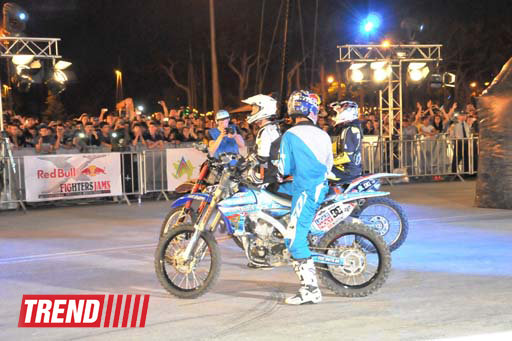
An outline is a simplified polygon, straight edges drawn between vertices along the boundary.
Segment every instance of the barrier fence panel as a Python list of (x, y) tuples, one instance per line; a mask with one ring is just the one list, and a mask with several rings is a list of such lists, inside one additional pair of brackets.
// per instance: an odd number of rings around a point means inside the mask
[(24, 165), (22, 157), (16, 156), (14, 158), (13, 156), (14, 168), (11, 159), (7, 157), (0, 160), (0, 210), (5, 209), (16, 209), (19, 205), (25, 211), (25, 206), (23, 202), (25, 201), (24, 182)]
[[(54, 193), (45, 188), (38, 193), (33, 185), (48, 179), (37, 179), (34, 172), (40, 171), (43, 176), (53, 177), (53, 168), (45, 170), (45, 166), (68, 171), (70, 162), (77, 168), (75, 176), (84, 181), (94, 181), (102, 179), (112, 169), (120, 175), (121, 193), (111, 192), (111, 196), (122, 195), (129, 204), (128, 196), (135, 195), (140, 199), (143, 194), (161, 192), (167, 199), (166, 192), (173, 191), (178, 185), (196, 178), (205, 155), (195, 149), (183, 145), (178, 148), (172, 148), (153, 150), (143, 150), (113, 153), (51, 155), (15, 156), (16, 173), (14, 173), (9, 159), (2, 160), (4, 167), (1, 185), (0, 209), (13, 209), (27, 201), (34, 201), (34, 194), (38, 201), (47, 200), (69, 199), (71, 196)], [(477, 135), (462, 139), (456, 139), (442, 134), (437, 136), (428, 138), (418, 136), (410, 139), (396, 140), (373, 138), (364, 140), (362, 146), (363, 173), (394, 172), (405, 173), (414, 177), (455, 175), (462, 179), (463, 175), (477, 174), (479, 145)], [(120, 158), (119, 165), (113, 168), (110, 162), (106, 167), (96, 156), (105, 155), (104, 161), (115, 155)], [(60, 182), (54, 186), (69, 185), (69, 182)], [(392, 154), (399, 155), (401, 158), (390, 158)], [(106, 191), (102, 191), (100, 195), (108, 195)], [(71, 185), (79, 180), (73, 178)], [(30, 189), (27, 194), (27, 185)]]

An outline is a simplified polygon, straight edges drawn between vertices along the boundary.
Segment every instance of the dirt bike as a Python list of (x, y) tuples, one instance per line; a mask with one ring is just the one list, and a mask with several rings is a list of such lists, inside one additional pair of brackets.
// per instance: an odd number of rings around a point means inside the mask
[[(249, 262), (255, 265), (281, 266), (291, 263), (291, 257), (284, 240), (292, 237), (286, 227), (290, 216), (291, 204), (289, 200), (247, 183), (242, 173), (250, 166), (241, 156), (237, 165), (232, 166), (233, 155), (222, 155), (221, 159), (224, 169), (221, 178), (212, 195), (204, 193), (196, 193), (180, 200), (200, 200), (207, 203), (194, 224), (188, 223), (181, 223), (167, 231), (159, 241), (155, 254), (155, 271), (162, 286), (171, 294), (180, 298), (196, 298), (208, 292), (214, 285), (219, 276), (221, 265), (221, 254), (215, 236), (221, 221), (229, 235), (238, 238)], [(381, 287), (385, 282), (391, 267), (390, 251), (382, 237), (369, 228), (361, 224), (351, 223), (346, 220), (356, 205), (358, 200), (383, 196), (388, 194), (376, 191), (364, 193), (329, 193), (317, 212), (308, 238), (320, 281), (327, 287), (338, 295), (350, 297), (360, 297), (369, 295)]]
[[(392, 252), (397, 249), (406, 241), (409, 228), (408, 219), (403, 209), (396, 201), (384, 196), (364, 198), (358, 201), (351, 214), (347, 219), (366, 225), (373, 229), (383, 237)], [(185, 222), (192, 224), (196, 223), (197, 215), (205, 208), (205, 196), (194, 195), (197, 185), (192, 188), (194, 192), (186, 195), (173, 202), (170, 210), (163, 221), (160, 232), (160, 238), (172, 227)], [(330, 181), (331, 190), (337, 193), (349, 193), (378, 191), (383, 178), (401, 177), (403, 175), (390, 173), (378, 173), (357, 178), (348, 184), (340, 184), (335, 181)], [(205, 163), (218, 180), (223, 165), (209, 156), (207, 147), (201, 144), (194, 147), (208, 155)], [(203, 184), (203, 194), (211, 195), (215, 189), (215, 186), (205, 186), (215, 180), (209, 182), (197, 182)], [(235, 237), (234, 242), (241, 247), (241, 242)], [(225, 225), (221, 220), (220, 224)], [(200, 174), (204, 174), (202, 169)], [(214, 179), (210, 175), (208, 178)]]

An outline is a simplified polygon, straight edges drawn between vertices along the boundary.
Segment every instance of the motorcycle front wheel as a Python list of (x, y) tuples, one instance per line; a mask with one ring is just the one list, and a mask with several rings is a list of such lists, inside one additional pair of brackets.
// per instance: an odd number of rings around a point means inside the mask
[[(162, 238), (169, 230), (182, 224), (187, 224), (194, 225), (197, 220), (198, 214), (197, 212), (201, 206), (202, 201), (198, 201), (194, 200), (189, 208), (185, 208), (185, 206), (181, 206), (177, 207), (171, 209), (164, 219), (161, 228), (159, 238)], [(233, 241), (239, 248), (244, 249), (242, 241), (236, 236), (232, 236)]]
[(195, 224), (197, 217), (197, 211), (199, 204), (193, 201), (189, 208), (185, 208), (185, 206), (180, 206), (172, 208), (166, 216), (162, 224), (160, 232), (159, 238), (161, 238), (172, 228), (181, 224)]
[(391, 253), (383, 238), (371, 229), (361, 224), (348, 223), (342, 222), (325, 234), (312, 250), (331, 256), (340, 257), (343, 261), (343, 265), (337, 265), (317, 264), (316, 267), (319, 278), (324, 285), (332, 291), (341, 296), (348, 297), (362, 297), (370, 295), (381, 287), (385, 282), (391, 269)]
[(379, 197), (367, 199), (366, 202), (352, 215), (356, 218), (360, 219), (362, 223), (368, 226), (383, 237), (386, 243), (389, 247), (390, 251), (394, 251), (400, 247), (405, 241), (407, 237), (409, 228), (407, 216), (401, 206), (395, 201), (389, 198)]
[(221, 255), (216, 241), (212, 233), (208, 232), (202, 232), (188, 260), (183, 257), (184, 252), (190, 242), (195, 231), (193, 225), (187, 224), (182, 224), (172, 229), (160, 239), (156, 250), (154, 263), (157, 276), (160, 283), (166, 291), (179, 298), (186, 298), (190, 299), (199, 297), (209, 291), (214, 285), (218, 279), (220, 273), (221, 263)]

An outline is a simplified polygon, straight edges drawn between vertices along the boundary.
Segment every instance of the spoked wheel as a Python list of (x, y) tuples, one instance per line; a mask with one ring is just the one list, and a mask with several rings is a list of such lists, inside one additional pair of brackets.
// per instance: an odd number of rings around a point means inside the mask
[(197, 240), (196, 244), (193, 248), (189, 259), (185, 259), (184, 254), (185, 250), (190, 242), (195, 231), (193, 225), (185, 224), (173, 228), (166, 234), (160, 240), (155, 253), (155, 270), (158, 278), (161, 284), (169, 293), (180, 298), (197, 298), (211, 289), (217, 280), (220, 272), (221, 260), (220, 252), (216, 241), (211, 233), (207, 232), (203, 232)]
[(381, 287), (386, 280), (391, 268), (391, 257), (389, 249), (381, 236), (366, 226), (358, 224), (341, 223), (324, 235), (317, 245), (313, 250), (331, 256), (338, 257), (343, 260), (343, 265), (335, 265), (317, 264), (318, 275), (323, 284), (338, 295), (346, 297), (363, 297), (371, 294)]
[(408, 219), (405, 213), (399, 204), (393, 200), (388, 198), (379, 197), (379, 198), (369, 198), (354, 215), (356, 217), (384, 238), (391, 251), (398, 249), (404, 242), (407, 236), (409, 227), (408, 223)]
[(181, 224), (189, 224), (193, 225), (197, 218), (197, 210), (200, 204), (194, 201), (189, 208), (185, 208), (185, 206), (181, 206), (177, 207), (171, 209), (164, 219), (161, 228), (160, 235), (160, 239), (172, 228)]

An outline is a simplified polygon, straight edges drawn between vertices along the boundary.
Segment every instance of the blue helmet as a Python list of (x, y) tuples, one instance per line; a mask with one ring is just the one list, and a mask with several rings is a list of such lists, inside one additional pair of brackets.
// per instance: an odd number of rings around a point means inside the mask
[(318, 116), (319, 108), (321, 101), (320, 96), (312, 92), (305, 90), (297, 90), (292, 93), (289, 98), (287, 103), (288, 109), (288, 115), (292, 116), (297, 115), (306, 117), (316, 124)]

